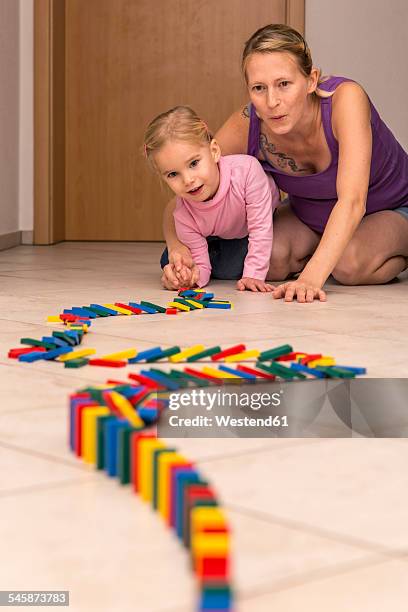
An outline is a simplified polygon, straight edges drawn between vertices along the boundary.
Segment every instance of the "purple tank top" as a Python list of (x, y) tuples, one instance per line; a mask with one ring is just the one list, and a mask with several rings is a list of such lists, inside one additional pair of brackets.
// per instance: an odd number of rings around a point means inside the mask
[[(302, 176), (290, 175), (274, 167), (267, 161), (259, 160), (266, 172), (272, 175), (278, 187), (289, 195), (292, 208), (300, 220), (319, 233), (323, 232), (330, 214), (337, 200), (336, 182), (338, 163), (338, 143), (333, 134), (331, 121), (332, 107), (332, 97), (320, 98), (322, 122), (327, 143), (331, 153), (331, 163), (324, 171), (310, 175)], [(366, 208), (366, 215), (382, 210), (394, 209), (408, 204), (408, 156), (381, 118), (370, 100), (372, 136), (372, 156)], [(250, 104), (250, 126), (248, 140), (248, 154), (258, 158), (260, 146), (260, 121), (255, 112), (254, 106)], [(332, 76), (320, 85), (320, 89), (333, 92), (339, 84), (352, 79)]]

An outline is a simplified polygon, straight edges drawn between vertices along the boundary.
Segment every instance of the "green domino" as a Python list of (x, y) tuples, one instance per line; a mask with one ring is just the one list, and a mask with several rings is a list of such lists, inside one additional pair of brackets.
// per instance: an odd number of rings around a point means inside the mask
[[(275, 367), (276, 363), (271, 363), (270, 365), (266, 365), (261, 362), (257, 362), (256, 367), (268, 373), (278, 376), (285, 379), (289, 379), (298, 378), (297, 373), (296, 373), (288, 368), (284, 368), (281, 370)], [(303, 373), (301, 377), (304, 377)]]
[(164, 358), (167, 358), (171, 356), (180, 352), (181, 352), (181, 350), (179, 346), (175, 346), (168, 349), (163, 350), (161, 354), (151, 358), (146, 359), (146, 363), (148, 363), (155, 362)]
[(210, 381), (208, 380), (203, 379), (179, 370), (171, 370), (171, 375), (172, 373), (173, 378), (180, 379), (178, 378), (184, 379), (188, 381), (193, 382), (196, 386), (201, 387), (206, 387), (210, 386)]
[(271, 360), (286, 354), (293, 352), (293, 349), (291, 345), (286, 344), (278, 347), (261, 352), (258, 358), (259, 361), (264, 361)]
[(140, 304), (147, 307), (155, 309), (156, 311), (160, 313), (165, 313), (167, 309), (159, 305), (145, 301), (141, 301)]
[(220, 346), (217, 346), (210, 348), (203, 351), (195, 354), (187, 358), (186, 362), (192, 362), (197, 361), (204, 358), (221, 352), (221, 348)]
[(107, 422), (117, 418), (109, 415), (105, 415), (97, 417), (97, 436), (96, 440), (97, 444), (96, 453), (97, 458), (96, 465), (96, 469), (101, 470), (105, 469), (105, 426)]
[(120, 428), (118, 432), (118, 447), (117, 451), (118, 465), (118, 477), (121, 484), (130, 484), (130, 437), (135, 429), (130, 426), (124, 428)]
[(67, 368), (79, 368), (87, 365), (89, 361), (89, 359), (85, 358), (76, 358), (78, 359), (73, 359), (65, 361), (64, 363), (64, 367)]
[(165, 372), (162, 370), (155, 368), (150, 368), (150, 371), (154, 373), (158, 374), (171, 380), (177, 380), (177, 381), (180, 385), (180, 386), (184, 388), (188, 386), (188, 382), (171, 373)]
[(52, 349), (56, 348), (56, 345), (52, 343), (48, 342), (40, 341), (35, 339), (27, 338), (21, 338), (20, 341), (21, 344), (25, 344), (31, 346), (43, 347), (47, 349)]
[(191, 304), (192, 300), (188, 301), (182, 298), (181, 298), (178, 297), (173, 299), (174, 302), (182, 304), (189, 307), (190, 309), (195, 310), (199, 310), (200, 308), (201, 307), (197, 306), (193, 303), (192, 302)]
[(107, 317), (111, 316), (105, 309), (101, 309), (96, 306), (87, 306), (83, 308), (85, 308), (90, 311), (96, 314), (101, 317)]
[(74, 338), (61, 331), (52, 331), (52, 336), (59, 338), (63, 340), (71, 346), (76, 346), (76, 342)]
[(331, 377), (338, 378), (355, 378), (355, 374), (352, 372), (333, 366), (315, 366), (315, 370), (316, 369), (323, 372), (329, 376)]

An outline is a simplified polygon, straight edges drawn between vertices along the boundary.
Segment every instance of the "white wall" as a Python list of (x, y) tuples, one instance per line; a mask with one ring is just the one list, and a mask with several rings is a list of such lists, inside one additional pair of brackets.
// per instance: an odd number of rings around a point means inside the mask
[(33, 227), (33, 90), (33, 0), (0, 0), (0, 179), (0, 237), (20, 231), (32, 233)]
[(19, 230), (18, 185), (19, 177), (18, 173), (19, 161), (18, 129), (19, 115), (19, 3), (14, 0), (0, 0), (0, 235), (12, 233)]
[(33, 109), (34, 87), (34, 63), (33, 59), (34, 43), (34, 9), (33, 0), (20, 0), (20, 34), (19, 49), (20, 55), (19, 70), (19, 114), (20, 118), (19, 127), (19, 229), (25, 232), (33, 231), (33, 192), (34, 178), (33, 173), (34, 143), (33, 139), (34, 115)]
[(408, 13), (408, 4), (407, 0), (337, 0), (306, 0), (306, 15), (305, 36), (311, 49), (313, 59), (315, 64), (323, 69), (323, 73), (353, 78), (363, 86), (377, 110), (404, 148), (408, 151), (408, 123), (407, 108), (408, 86), (407, 51)]

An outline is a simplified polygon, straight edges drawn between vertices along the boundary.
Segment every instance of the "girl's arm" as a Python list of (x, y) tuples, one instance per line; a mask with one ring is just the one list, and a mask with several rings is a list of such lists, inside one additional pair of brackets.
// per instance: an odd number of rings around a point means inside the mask
[(333, 95), (332, 118), (333, 132), (339, 144), (339, 157), (336, 187), (338, 199), (331, 213), (320, 242), (315, 252), (296, 281), (282, 284), (274, 292), (275, 299), (285, 297), (285, 301), (292, 301), (296, 295), (299, 302), (311, 302), (315, 297), (325, 301), (325, 294), (321, 289), (340, 259), (365, 213), (370, 171), (372, 148), (371, 116), (369, 101), (363, 89), (357, 83), (343, 83)]

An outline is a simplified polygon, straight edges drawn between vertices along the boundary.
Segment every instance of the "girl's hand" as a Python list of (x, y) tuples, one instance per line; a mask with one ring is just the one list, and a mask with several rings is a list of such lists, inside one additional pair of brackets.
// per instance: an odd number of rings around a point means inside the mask
[(284, 302), (292, 302), (295, 297), (299, 303), (310, 303), (317, 299), (322, 302), (326, 301), (327, 299), (326, 293), (317, 284), (300, 277), (296, 280), (287, 282), (274, 289), (273, 294), (273, 298), (277, 299), (284, 298)]
[(242, 279), (238, 280), (236, 286), (239, 291), (249, 290), (255, 292), (272, 292), (275, 288), (274, 286), (266, 283), (260, 280), (247, 277), (243, 277)]
[(190, 250), (182, 244), (173, 249), (169, 249), (169, 264), (172, 264), (174, 267), (174, 271), (179, 275), (185, 275), (188, 279), (188, 269), (192, 269), (195, 264), (192, 258)]
[(180, 272), (176, 272), (175, 266), (172, 264), (167, 264), (163, 269), (163, 273), (161, 278), (161, 282), (164, 288), (170, 290), (177, 290), (183, 287), (192, 287), (196, 286), (199, 280), (199, 269), (194, 263), (192, 269), (183, 266)]

